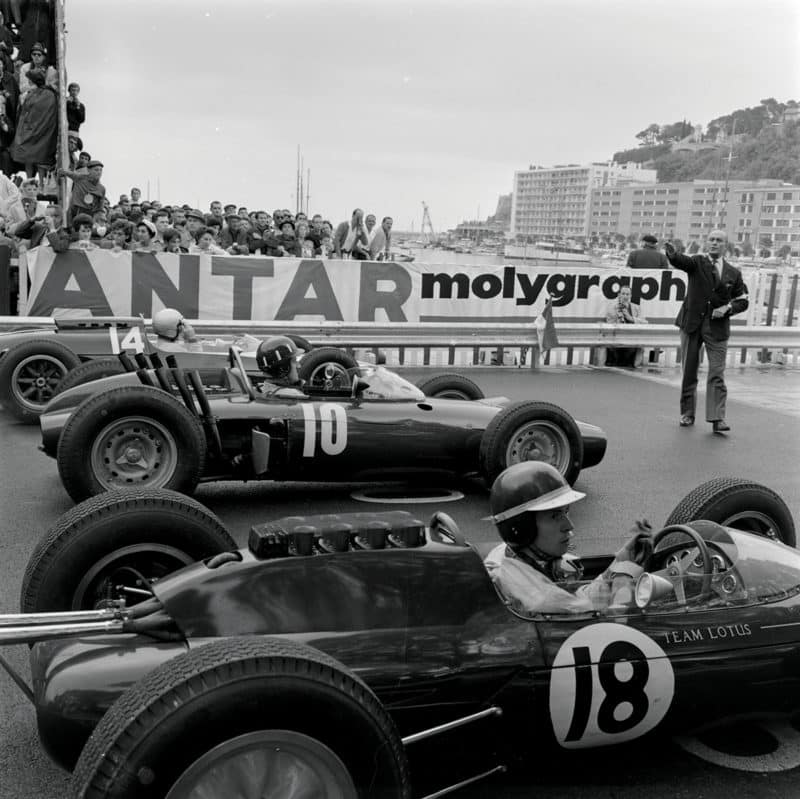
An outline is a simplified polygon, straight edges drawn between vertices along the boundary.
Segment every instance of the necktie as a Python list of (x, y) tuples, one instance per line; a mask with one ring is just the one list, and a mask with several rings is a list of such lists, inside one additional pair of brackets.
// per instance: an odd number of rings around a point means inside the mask
[(719, 256), (709, 256), (711, 260), (712, 265), (718, 278), (721, 278), (721, 270), (719, 260)]

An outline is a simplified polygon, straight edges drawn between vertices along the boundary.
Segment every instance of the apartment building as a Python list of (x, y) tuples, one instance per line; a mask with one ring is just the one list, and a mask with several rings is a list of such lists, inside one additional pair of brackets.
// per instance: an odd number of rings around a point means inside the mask
[(642, 168), (637, 164), (630, 163), (622, 165), (608, 162), (601, 163), (561, 165), (547, 168), (536, 166), (515, 173), (512, 200), (510, 234), (538, 239), (565, 238), (582, 238), (588, 235), (591, 216), (591, 203), (593, 192), (609, 187), (620, 187), (635, 184), (655, 184), (656, 170)]
[(703, 238), (713, 228), (725, 229), (734, 245), (749, 242), (756, 248), (764, 245), (776, 250), (789, 243), (795, 256), (800, 254), (800, 186), (785, 185), (776, 180), (732, 181), (726, 186), (724, 182), (697, 180), (691, 182), (659, 183), (653, 186), (604, 187), (593, 190), (590, 205), (589, 235), (617, 234), (641, 236), (649, 232), (663, 238), (680, 238), (686, 243)]

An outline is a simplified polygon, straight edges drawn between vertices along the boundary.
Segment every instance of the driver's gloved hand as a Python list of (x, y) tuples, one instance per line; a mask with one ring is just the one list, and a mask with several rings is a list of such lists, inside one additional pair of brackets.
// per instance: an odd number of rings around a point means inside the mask
[(615, 560), (623, 562), (628, 561), (636, 564), (640, 566), (647, 562), (652, 552), (652, 541), (653, 529), (647, 519), (636, 520), (630, 532), (633, 534), (629, 540), (615, 555)]

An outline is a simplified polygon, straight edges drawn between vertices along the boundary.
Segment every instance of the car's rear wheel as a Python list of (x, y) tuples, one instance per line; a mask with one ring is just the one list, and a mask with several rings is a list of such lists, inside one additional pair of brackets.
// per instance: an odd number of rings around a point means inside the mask
[(483, 399), (485, 395), (481, 389), (474, 381), (461, 375), (453, 373), (448, 373), (419, 381), (415, 384), (427, 397), (448, 399), (471, 400)]
[(292, 641), (250, 637), (215, 641), (181, 655), (156, 668), (117, 700), (100, 722), (84, 748), (73, 775), (74, 794), (89, 799), (188, 799), (201, 796), (228, 796), (247, 797), (278, 796), (329, 799), (408, 799), (410, 790), (406, 759), (396, 727), (381, 703), (364, 682), (337, 661), (322, 652)]
[(482, 437), (479, 452), (481, 473), (490, 485), (503, 470), (514, 464), (529, 461), (543, 461), (555, 467), (571, 485), (579, 475), (583, 459), (583, 444), (579, 429), (573, 418), (558, 406), (544, 402), (531, 401), (512, 404), (502, 410), (491, 420)]
[(202, 474), (207, 447), (204, 433), (200, 420), (175, 398), (160, 389), (142, 386), (122, 386), (90, 397), (79, 406), (66, 423), (58, 444), (57, 459), (60, 477), (68, 493), (77, 502), (104, 491), (131, 487), (168, 488), (188, 494), (192, 493)]
[(148, 598), (150, 583), (192, 563), (236, 548), (235, 542), (217, 517), (198, 502), (182, 495), (166, 490), (128, 489), (91, 498), (67, 512), (37, 544), (28, 562), (21, 589), (20, 606), (23, 613), (49, 612), (96, 609), (113, 600), (124, 598), (129, 606)]
[(769, 488), (749, 480), (740, 478), (721, 477), (707, 481), (696, 488), (680, 501), (667, 519), (666, 525), (687, 524), (694, 520), (705, 519), (730, 527), (764, 536), (791, 546), (796, 546), (796, 535), (794, 523), (790, 510), (778, 494)]
[(80, 385), (114, 375), (120, 374), (126, 371), (120, 361), (114, 358), (102, 358), (91, 360), (81, 364), (70, 370), (53, 391), (55, 396), (67, 390)]
[(302, 357), (298, 365), (298, 376), (312, 389), (334, 391), (346, 391), (351, 388), (353, 375), (358, 367), (356, 360), (343, 350), (333, 347), (321, 347), (313, 349)]
[(18, 344), (7, 352), (0, 363), (0, 401), (7, 410), (20, 421), (27, 424), (35, 424), (46, 405), (54, 395), (57, 387), (69, 371), (80, 364), (80, 359), (72, 350), (59, 342), (46, 339), (37, 339)]

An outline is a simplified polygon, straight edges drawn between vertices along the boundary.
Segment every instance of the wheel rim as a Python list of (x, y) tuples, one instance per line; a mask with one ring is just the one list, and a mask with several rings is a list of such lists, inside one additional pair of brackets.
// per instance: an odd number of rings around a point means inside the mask
[(160, 422), (142, 417), (125, 417), (108, 424), (95, 439), (91, 452), (91, 468), (93, 474), (104, 490), (138, 485), (156, 488), (164, 487), (174, 474), (177, 464), (177, 447), (174, 437)]
[(464, 400), (471, 400), (470, 396), (465, 392), (457, 389), (445, 389), (433, 395), (436, 398)]
[(14, 370), (11, 377), (11, 386), (15, 399), (19, 404), (27, 409), (39, 412), (53, 396), (55, 388), (67, 373), (67, 369), (63, 363), (55, 357), (41, 354), (22, 359)]
[(356, 789), (346, 767), (334, 752), (319, 741), (303, 734), (287, 730), (263, 730), (242, 735), (219, 744), (195, 761), (177, 780), (165, 799), (216, 799), (223, 796), (227, 799), (330, 799), (356, 799)]
[(556, 424), (545, 421), (533, 421), (519, 427), (511, 438), (506, 449), (506, 466), (527, 461), (542, 461), (550, 464), (563, 474), (567, 471), (570, 461), (571, 452), (568, 438), (564, 431)]
[(349, 388), (351, 384), (349, 373), (345, 367), (334, 362), (328, 362), (318, 366), (313, 370), (309, 379), (309, 383), (312, 387), (323, 388), (326, 390), (343, 389)]
[(756, 511), (751, 510), (734, 514), (721, 522), (722, 525), (763, 536), (779, 542), (783, 541), (778, 523), (769, 515)]
[(114, 599), (124, 598), (129, 607), (153, 595), (147, 586), (168, 574), (193, 563), (194, 559), (182, 550), (155, 543), (144, 543), (118, 549), (101, 559), (88, 570), (73, 593), (72, 610), (98, 609)]

